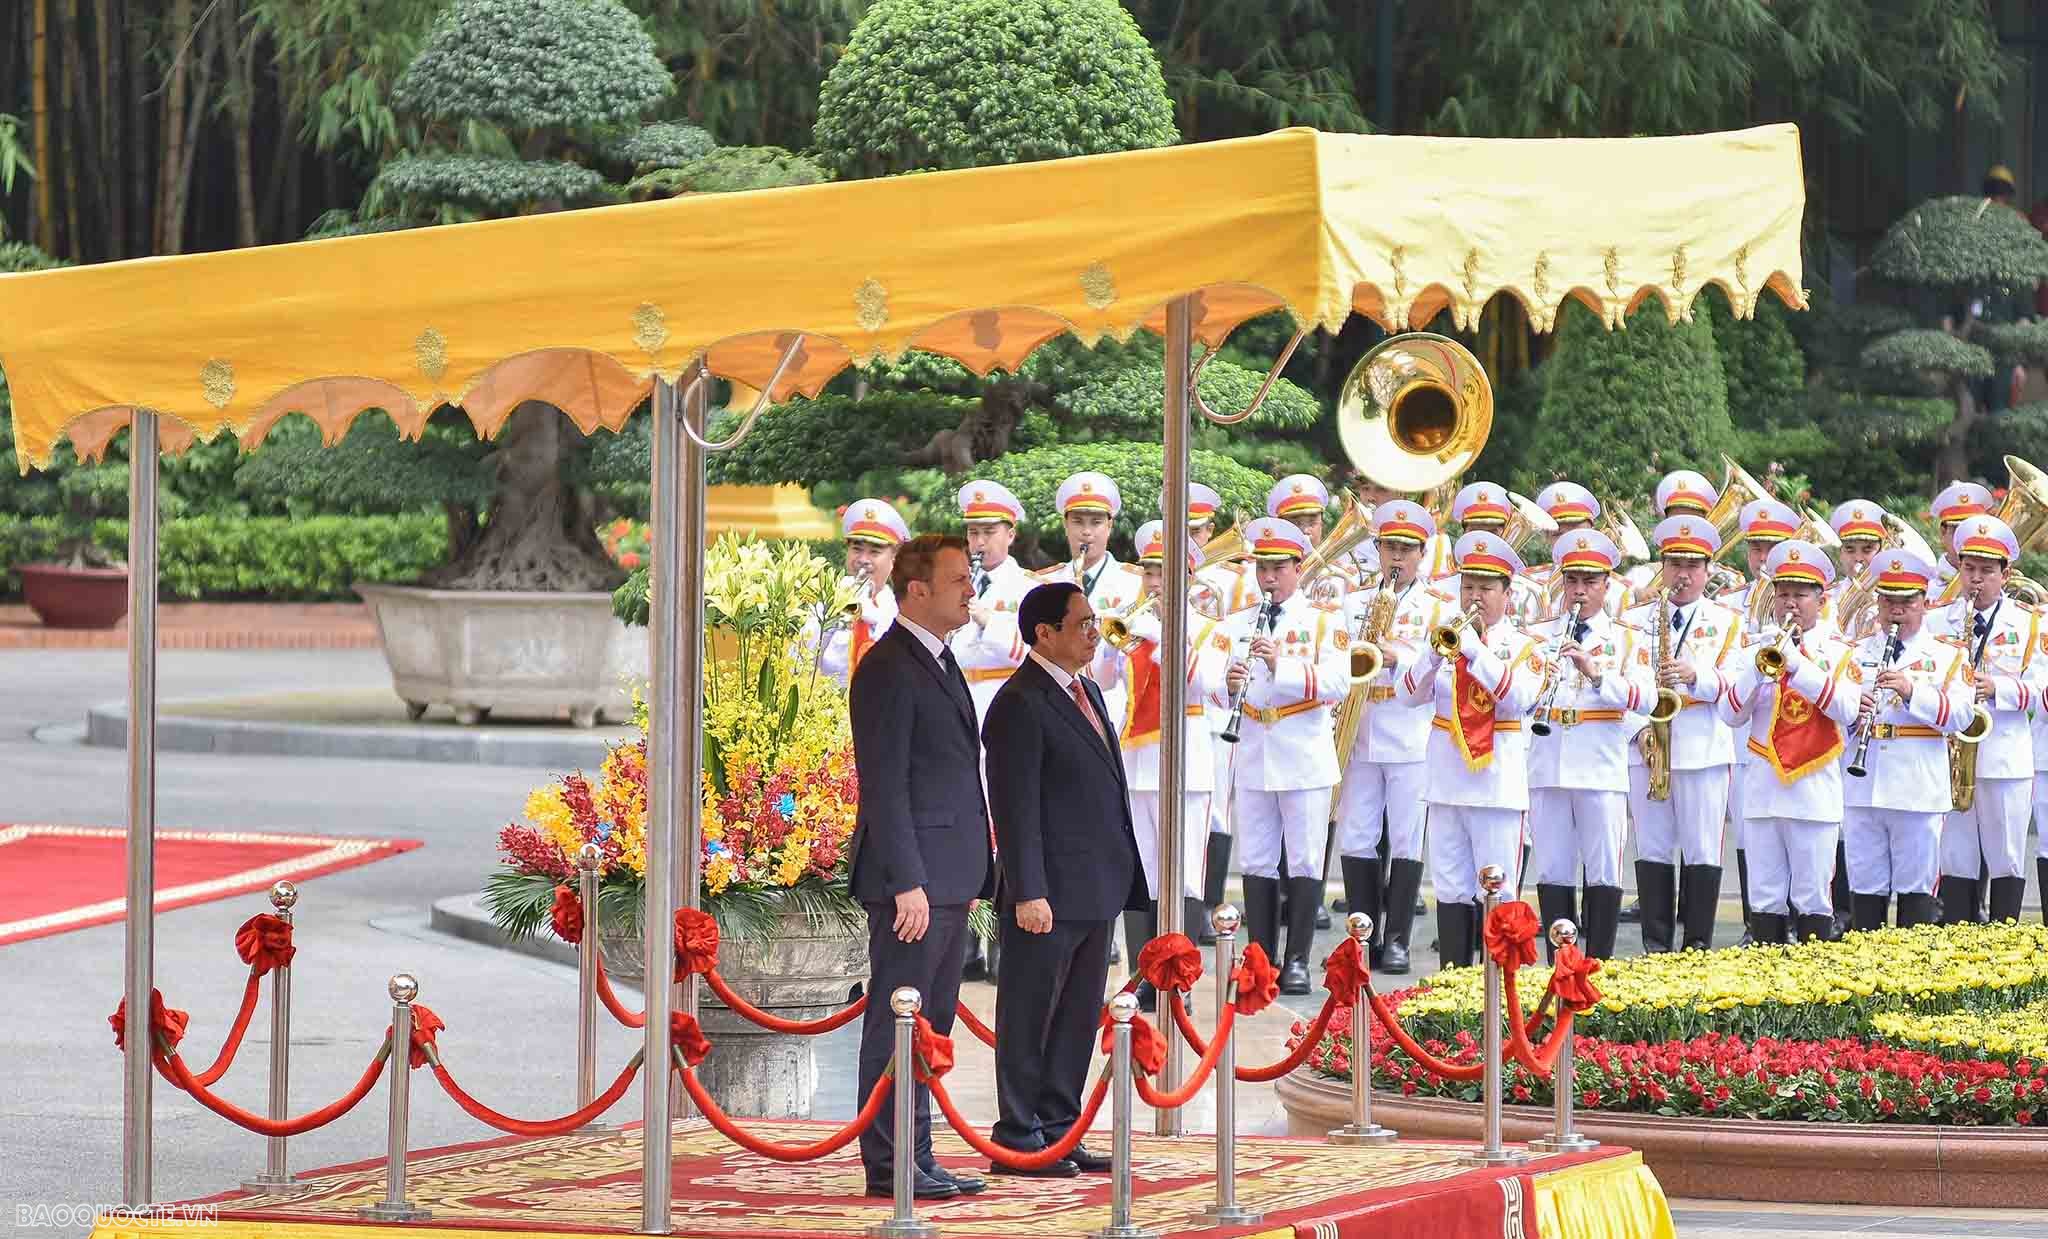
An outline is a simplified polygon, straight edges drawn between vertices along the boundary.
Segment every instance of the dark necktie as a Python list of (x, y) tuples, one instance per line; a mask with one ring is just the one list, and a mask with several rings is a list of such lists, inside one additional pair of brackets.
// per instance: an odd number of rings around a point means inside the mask
[(992, 579), (990, 574), (984, 571), (978, 574), (979, 578), (975, 590), (976, 597), (983, 595), (986, 591), (990, 584)]
[(972, 699), (960, 667), (950, 646), (941, 646), (940, 662), (957, 702), (965, 705), (972, 713)]
[(1582, 644), (1589, 632), (1589, 625), (1583, 621), (1575, 621), (1572, 628), (1571, 640), (1572, 644)]
[(1981, 642), (1988, 635), (1990, 624), (1989, 616), (1980, 613), (1974, 617), (1972, 627), (1972, 635), (1974, 640)]

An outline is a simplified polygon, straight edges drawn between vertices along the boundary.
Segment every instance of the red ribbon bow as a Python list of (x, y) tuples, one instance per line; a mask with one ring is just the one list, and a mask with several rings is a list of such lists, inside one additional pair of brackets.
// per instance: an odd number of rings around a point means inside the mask
[(1540, 927), (1537, 916), (1526, 902), (1514, 901), (1498, 905), (1487, 919), (1484, 931), (1484, 942), (1489, 955), (1504, 969), (1532, 965), (1539, 959), (1535, 939)]
[(253, 916), (239, 927), (235, 936), (235, 945), (239, 957), (259, 975), (267, 974), (275, 968), (289, 966), (295, 956), (292, 923), (276, 915), (267, 913)]
[(584, 933), (585, 921), (579, 895), (575, 889), (565, 883), (556, 885), (550, 916), (553, 930), (558, 938), (571, 945), (580, 944)]
[(1324, 988), (1348, 1005), (1355, 1000), (1369, 980), (1369, 962), (1359, 949), (1356, 940), (1347, 937), (1334, 950), (1325, 963)]
[(1277, 972), (1262, 947), (1255, 942), (1249, 945), (1241, 958), (1235, 975), (1236, 993), (1233, 1005), (1238, 1015), (1254, 1016), (1278, 999)]
[(1575, 1012), (1583, 1012), (1597, 1005), (1602, 999), (1602, 995), (1590, 978), (1601, 969), (1600, 960), (1588, 956), (1575, 944), (1567, 944), (1558, 948), (1554, 960), (1550, 989), (1564, 1006)]
[[(1166, 1065), (1167, 1045), (1151, 1024), (1142, 1018), (1134, 1017), (1130, 1022), (1133, 1069), (1147, 1076), (1156, 1075)], [(1101, 1018), (1102, 1037), (1101, 1048), (1105, 1054), (1113, 1053), (1116, 1022), (1106, 1007)]]
[(1202, 975), (1201, 953), (1196, 944), (1184, 934), (1175, 933), (1153, 939), (1142, 948), (1137, 962), (1139, 973), (1159, 991), (1190, 991)]
[(676, 956), (674, 978), (679, 982), (690, 975), (710, 973), (717, 967), (721, 935), (715, 918), (707, 912), (688, 908), (677, 910), (675, 921), (674, 946)]
[(927, 1018), (920, 1014), (915, 1019), (913, 1043), (916, 1081), (927, 1083), (950, 1072), (955, 1062), (953, 1042), (951, 1038), (937, 1033)]
[[(184, 1035), (190, 1019), (185, 1011), (167, 1008), (159, 990), (152, 990), (150, 1025), (155, 1041), (153, 1052), (173, 1052)], [(124, 997), (108, 1020), (116, 1038), (117, 1048), (125, 1049), (126, 1014)]]
[[(428, 1007), (414, 1002), (411, 1006), (412, 1014), (412, 1029), (409, 1061), (412, 1068), (416, 1069), (429, 1064), (429, 1050), (438, 1053), (437, 1034), (446, 1028), (444, 1021)], [(392, 1030), (387, 1026), (387, 1038)]]
[(672, 1048), (680, 1051), (687, 1066), (694, 1068), (707, 1057), (712, 1047), (695, 1017), (681, 1011), (672, 1011), (670, 1019)]

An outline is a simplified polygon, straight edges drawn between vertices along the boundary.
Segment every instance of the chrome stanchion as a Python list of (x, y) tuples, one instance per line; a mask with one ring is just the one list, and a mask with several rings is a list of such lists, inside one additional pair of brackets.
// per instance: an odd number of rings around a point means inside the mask
[(1103, 1228), (1090, 1233), (1093, 1239), (1156, 1239), (1161, 1232), (1132, 1223), (1133, 1180), (1132, 1169), (1132, 1133), (1134, 1101), (1131, 1022), (1138, 1012), (1138, 1002), (1133, 994), (1119, 992), (1110, 1002), (1113, 1036), (1111, 1089), (1113, 1117), (1110, 1220)]
[(1490, 1166), (1513, 1164), (1529, 1159), (1527, 1151), (1505, 1149), (1502, 1138), (1502, 1016), (1499, 966), (1484, 945), (1484, 930), (1501, 901), (1500, 892), (1505, 883), (1505, 872), (1498, 866), (1488, 865), (1481, 870), (1480, 881), (1484, 899), (1480, 930), (1484, 963), (1484, 1022), (1482, 1039), (1484, 1127), (1482, 1148), (1462, 1155), (1460, 1161), (1465, 1165)]
[[(1374, 1145), (1390, 1143), (1398, 1138), (1397, 1131), (1377, 1125), (1372, 1113), (1372, 1023), (1369, 1003), (1362, 989), (1352, 999), (1351, 1103), (1353, 1116), (1347, 1124), (1326, 1134), (1328, 1142), (1338, 1145)], [(1369, 950), (1374, 927), (1370, 916), (1362, 912), (1352, 912), (1347, 917), (1347, 932), (1359, 951), (1361, 963), (1369, 968)]]
[[(1575, 1089), (1574, 1034), (1564, 1040), (1553, 1066), (1552, 1079), (1554, 1098), (1553, 1130), (1545, 1136), (1529, 1142), (1530, 1149), (1545, 1153), (1571, 1153), (1588, 1151), (1599, 1147), (1599, 1142), (1576, 1133), (1574, 1115)], [(1551, 925), (1548, 936), (1553, 948), (1560, 948), (1576, 942), (1577, 929), (1571, 920), (1560, 918)]]
[[(602, 849), (596, 843), (586, 843), (577, 851), (578, 886), (584, 924), (578, 952), (579, 986), (576, 1102), (579, 1110), (589, 1105), (597, 1097), (597, 1035), (600, 1004), (597, 993), (597, 977), (600, 964), (599, 943), (600, 936), (599, 887), (603, 856)], [(615, 1131), (613, 1125), (592, 1121), (578, 1130), (585, 1132)]]
[[(291, 965), (283, 963), (271, 971), (270, 1063), (267, 1118), (282, 1122), (288, 1115), (290, 1001), (291, 997)], [(266, 1170), (242, 1182), (243, 1191), (274, 1195), (295, 1195), (310, 1190), (311, 1185), (298, 1181), (288, 1170), (288, 1138), (283, 1136), (267, 1137)], [(298, 893), (294, 882), (279, 880), (271, 889), (270, 900), (277, 918), (291, 924)]]
[(927, 1239), (938, 1234), (936, 1226), (915, 1217), (914, 1190), (916, 1172), (915, 1085), (915, 1027), (922, 1000), (918, 989), (903, 986), (892, 993), (889, 1004), (895, 1016), (894, 1079), (892, 1085), (894, 1109), (892, 1161), (894, 1209), (890, 1221), (868, 1227), (867, 1234), (875, 1239)]
[[(1217, 1119), (1216, 1128), (1216, 1175), (1215, 1204), (1199, 1216), (1206, 1222), (1216, 1227), (1254, 1224), (1263, 1220), (1263, 1212), (1240, 1205), (1235, 1194), (1235, 1053), (1233, 1037), (1220, 1050), (1215, 1069)], [(1234, 999), (1233, 977), (1237, 966), (1236, 935), (1241, 925), (1241, 914), (1234, 905), (1220, 904), (1210, 916), (1215, 933), (1214, 984), (1218, 1017)]]
[(390, 1077), (386, 1185), (384, 1201), (357, 1209), (358, 1216), (373, 1221), (415, 1221), (430, 1218), (430, 1212), (405, 1200), (409, 1111), (410, 1050), (413, 1025), (412, 1000), (417, 996), (418, 984), (412, 975), (402, 973), (392, 976), (387, 989), (393, 1001), (390, 1056), (386, 1067)]

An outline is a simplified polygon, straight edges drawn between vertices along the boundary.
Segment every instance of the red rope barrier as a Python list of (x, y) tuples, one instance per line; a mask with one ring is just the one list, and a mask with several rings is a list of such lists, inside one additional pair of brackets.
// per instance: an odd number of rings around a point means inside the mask
[(528, 1121), (505, 1116), (482, 1104), (459, 1086), (436, 1055), (431, 1065), (432, 1072), (450, 1098), (466, 1113), (487, 1125), (510, 1134), (532, 1137), (545, 1137), (566, 1134), (595, 1120), (622, 1097), (637, 1073), (643, 1058), (643, 1053), (636, 1053), (607, 1090), (588, 1105), (570, 1114), (554, 1120)]
[(176, 1053), (154, 1055), (158, 1070), (169, 1083), (185, 1092), (213, 1112), (246, 1129), (267, 1136), (295, 1136), (322, 1127), (348, 1112), (366, 1096), (381, 1077), (390, 1054), (391, 1045), (388, 1036), (376, 1056), (353, 1087), (340, 1098), (326, 1106), (294, 1119), (272, 1120), (252, 1113), (215, 1095), (195, 1078)]
[(250, 1024), (260, 992), (262, 971), (253, 968), (246, 984), (240, 1008), (223, 1045), (213, 1064), (193, 1077), (200, 1085), (211, 1086), (224, 1076), (231, 1066)]
[(1108, 1093), (1110, 1074), (1106, 1071), (1098, 1080), (1081, 1114), (1061, 1140), (1040, 1150), (1026, 1153), (1004, 1147), (985, 1137), (961, 1115), (939, 1078), (928, 1081), (931, 1094), (952, 1127), (970, 1147), (993, 1162), (1016, 1170), (1039, 1170), (1065, 1159), (1084, 1139)]
[(963, 1002), (957, 1008), (956, 1013), (957, 1017), (977, 1039), (992, 1048), (996, 1045), (995, 1031), (986, 1024)]
[(1573, 1014), (1568, 1005), (1561, 1004), (1552, 1031), (1540, 1047), (1533, 1046), (1528, 1038), (1528, 1028), (1521, 1016), (1515, 969), (1503, 969), (1504, 1003), (1509, 1015), (1507, 1022), (1509, 1031), (1508, 1052), (1539, 1078), (1550, 1078), (1558, 1053), (1572, 1035)]
[(796, 1021), (774, 1016), (755, 1007), (731, 988), (715, 969), (703, 975), (716, 996), (732, 1010), (757, 1025), (775, 1032), (800, 1035), (813, 1035), (827, 1033), (845, 1025), (863, 1014), (869, 1001), (867, 994), (834, 1014), (810, 1021)]
[[(1155, 1091), (1147, 1074), (1134, 1071), (1134, 1081), (1138, 1095), (1149, 1105), (1157, 1109), (1176, 1109), (1193, 1100), (1214, 1069), (1234, 1028), (1235, 1005), (1225, 1005), (1215, 1035), (1181, 1088), (1168, 1092)], [(1182, 1007), (1179, 991), (1169, 991), (1175, 1009)]]
[[(1274, 1063), (1258, 1067), (1237, 1067), (1235, 1077), (1239, 1082), (1262, 1083), (1276, 1080), (1298, 1068), (1310, 1056), (1325, 1034), (1339, 1004), (1335, 994), (1329, 996), (1294, 1051)], [(1210, 1044), (1195, 1027), (1178, 993), (1173, 993), (1170, 999), (1175, 1024), (1183, 1037), (1198, 1054), (1208, 1055)]]
[(828, 1156), (857, 1138), (868, 1125), (877, 1119), (892, 1096), (893, 1074), (885, 1074), (876, 1084), (859, 1113), (849, 1123), (825, 1138), (808, 1144), (781, 1144), (754, 1137), (742, 1130), (717, 1105), (699, 1081), (693, 1069), (678, 1068), (687, 1091), (713, 1127), (733, 1143), (750, 1152), (778, 1161), (799, 1162)]
[(1398, 1047), (1412, 1059), (1432, 1073), (1446, 1079), (1464, 1082), (1481, 1080), (1484, 1072), (1483, 1062), (1459, 1065), (1438, 1058), (1431, 1054), (1418, 1043), (1400, 1026), (1397, 1015), (1368, 984), (1366, 994), (1373, 1013)]
[(646, 1023), (645, 1012), (636, 1013), (626, 1008), (612, 989), (607, 970), (600, 959), (597, 966), (596, 985), (599, 998), (619, 1023), (628, 1028), (644, 1028)]

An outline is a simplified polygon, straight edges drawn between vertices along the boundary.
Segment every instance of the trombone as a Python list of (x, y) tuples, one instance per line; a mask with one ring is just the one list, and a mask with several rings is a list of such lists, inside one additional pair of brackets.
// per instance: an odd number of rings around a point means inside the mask
[(1481, 609), (1480, 603), (1474, 603), (1471, 608), (1450, 623), (1437, 626), (1431, 633), (1429, 638), (1432, 649), (1441, 657), (1446, 659), (1456, 656), (1461, 646), (1463, 630), (1477, 624)]
[(1559, 664), (1562, 658), (1563, 650), (1579, 620), (1583, 604), (1574, 601), (1550, 647), (1544, 654), (1546, 681), (1532, 711), (1531, 733), (1539, 737), (1547, 737), (1553, 731), (1547, 719), (1564, 678)]

